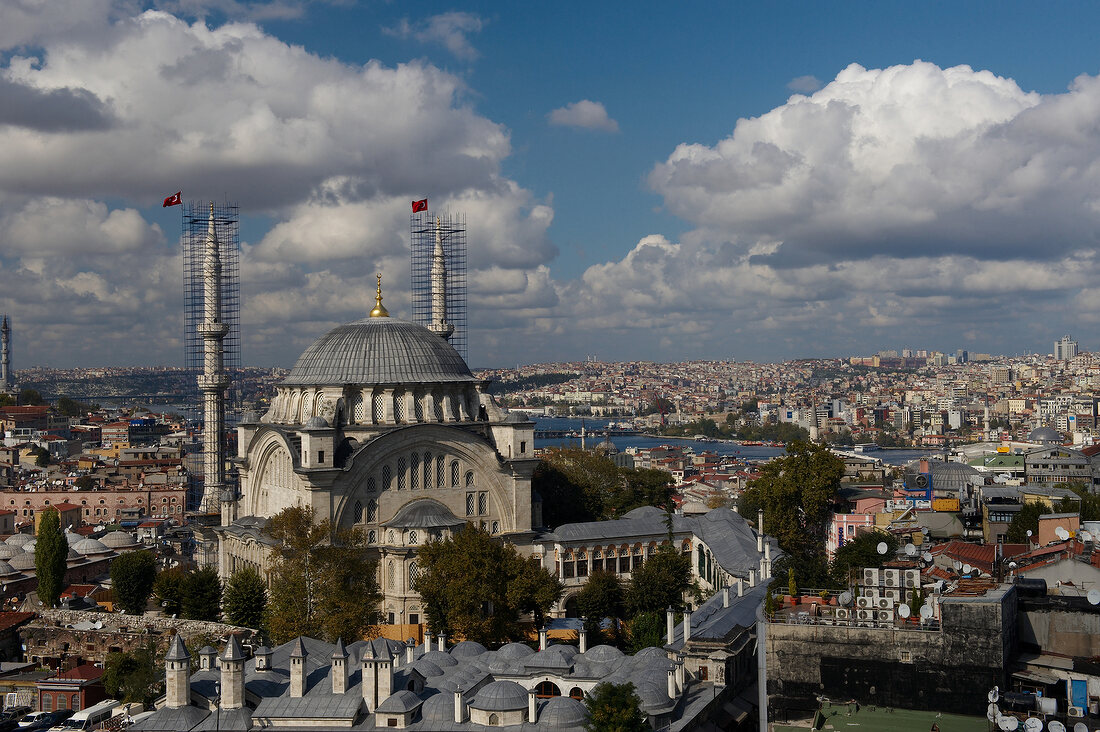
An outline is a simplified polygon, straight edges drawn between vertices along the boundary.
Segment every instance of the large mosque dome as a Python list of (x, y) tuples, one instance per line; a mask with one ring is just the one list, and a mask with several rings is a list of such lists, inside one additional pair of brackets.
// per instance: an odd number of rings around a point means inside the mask
[(307, 348), (299, 358), (283, 385), (292, 386), (406, 384), (432, 384), (476, 381), (460, 354), (443, 338), (420, 325), (387, 317), (369, 317), (333, 328)]

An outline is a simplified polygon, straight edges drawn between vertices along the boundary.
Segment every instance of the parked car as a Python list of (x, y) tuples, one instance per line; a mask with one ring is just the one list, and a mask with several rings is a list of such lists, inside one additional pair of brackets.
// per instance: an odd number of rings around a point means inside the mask
[(15, 706), (6, 708), (0, 716), (0, 720), (13, 720), (18, 721), (28, 714), (33, 711), (31, 707), (27, 706)]
[(73, 715), (74, 710), (68, 709), (45, 712), (34, 712), (28, 715), (18, 722), (19, 726), (18, 732), (36, 732), (40, 730), (47, 730), (56, 725), (61, 723)]

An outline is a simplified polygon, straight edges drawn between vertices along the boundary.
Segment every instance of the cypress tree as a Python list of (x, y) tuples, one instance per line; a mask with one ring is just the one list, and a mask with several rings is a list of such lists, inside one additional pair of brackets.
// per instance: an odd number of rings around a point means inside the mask
[(39, 523), (35, 548), (35, 565), (38, 584), (37, 592), (40, 600), (45, 607), (55, 607), (64, 588), (68, 544), (60, 525), (60, 513), (56, 510), (50, 507), (44, 513)]

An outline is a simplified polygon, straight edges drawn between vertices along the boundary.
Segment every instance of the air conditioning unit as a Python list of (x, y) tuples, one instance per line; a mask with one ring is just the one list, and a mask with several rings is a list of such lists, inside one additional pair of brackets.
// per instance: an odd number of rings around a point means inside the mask
[(835, 615), (836, 619), (841, 620), (847, 620), (850, 615), (850, 610), (847, 608), (837, 608), (835, 611)]
[(1084, 717), (1084, 710), (1080, 707), (1072, 706), (1067, 707), (1067, 717)]
[(879, 596), (879, 588), (863, 587), (861, 595), (868, 598), (877, 599)]
[(869, 608), (874, 606), (875, 602), (874, 598), (868, 597), (858, 597), (856, 603), (858, 608), (863, 609)]
[(880, 585), (880, 579), (879, 570), (876, 568), (865, 568), (864, 571), (863, 584), (866, 586), (876, 587)]
[(893, 622), (894, 618), (894, 614), (892, 610), (881, 610), (877, 611), (877, 620), (881, 622), (889, 623)]
[(878, 599), (876, 606), (878, 609), (885, 610), (892, 610), (894, 606), (894, 601), (887, 597), (883, 597)]
[(870, 609), (858, 609), (857, 612), (857, 619), (861, 621), (873, 621), (875, 617), (875, 611)]
[(885, 569), (882, 574), (883, 576), (883, 584), (889, 588), (896, 588), (900, 586), (900, 571), (896, 569)]
[(904, 587), (911, 589), (919, 588), (921, 585), (920, 574), (920, 570), (904, 570)]
[(891, 600), (895, 603), (901, 602), (901, 591), (897, 589), (888, 589), (883, 592), (883, 596)]

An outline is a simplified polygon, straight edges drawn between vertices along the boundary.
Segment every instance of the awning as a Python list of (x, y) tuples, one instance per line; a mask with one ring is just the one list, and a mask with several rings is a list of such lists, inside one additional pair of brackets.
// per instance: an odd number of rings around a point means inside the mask
[(1060, 680), (1056, 677), (1042, 672), (1032, 670), (1015, 671), (1011, 676), (1015, 679), (1022, 682), (1047, 686), (1056, 684)]

